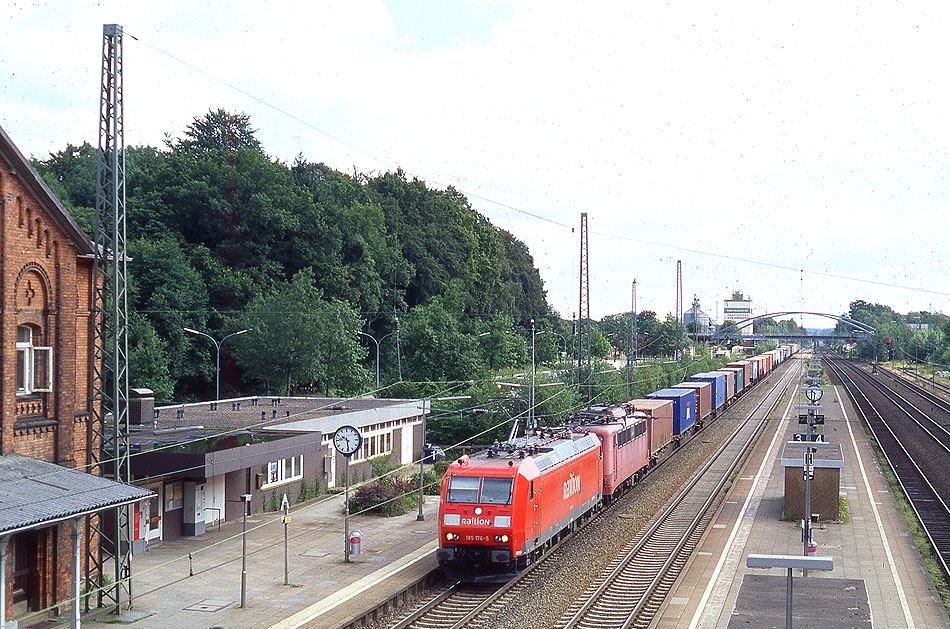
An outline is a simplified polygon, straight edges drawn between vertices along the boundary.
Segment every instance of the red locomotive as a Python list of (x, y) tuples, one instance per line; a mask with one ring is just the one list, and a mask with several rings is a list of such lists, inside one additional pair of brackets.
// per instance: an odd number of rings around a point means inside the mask
[(592, 435), (564, 429), (556, 433), (546, 432), (505, 443), (471, 456), (463, 456), (451, 465), (442, 483), (442, 501), (439, 518), (441, 548), (437, 550), (437, 558), (449, 577), (479, 581), (506, 581), (535, 559), (601, 505), (603, 491), (600, 442)]

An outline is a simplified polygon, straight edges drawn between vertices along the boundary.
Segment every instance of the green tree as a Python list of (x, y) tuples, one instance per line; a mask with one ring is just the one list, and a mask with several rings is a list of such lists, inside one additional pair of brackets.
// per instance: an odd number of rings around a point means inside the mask
[(435, 299), (431, 303), (417, 306), (410, 311), (404, 319), (400, 319), (404, 370), (411, 380), (432, 382), (439, 381), (463, 381), (479, 377), (482, 372), (482, 364), (476, 338), (463, 332), (458, 318), (443, 306), (441, 299)]
[(356, 312), (338, 301), (326, 301), (314, 284), (313, 270), (305, 269), (296, 274), (291, 281), (253, 299), (236, 323), (254, 331), (235, 339), (235, 359), (248, 376), (271, 386), (279, 386), (287, 396), (300, 385), (317, 384), (327, 395), (332, 388), (345, 392), (353, 392), (369, 375), (359, 363), (366, 357), (366, 350), (358, 343), (355, 331), (360, 327)]
[(132, 312), (129, 316), (129, 377), (132, 387), (144, 387), (152, 390), (156, 399), (161, 402), (174, 402), (174, 382), (169, 367), (170, 362), (167, 350), (167, 343), (160, 339), (147, 317), (140, 313)]
[(477, 335), (487, 368), (492, 371), (524, 364), (530, 360), (529, 349), (523, 337), (515, 333), (513, 320), (508, 315), (500, 315), (491, 318), (488, 322), (487, 329)]

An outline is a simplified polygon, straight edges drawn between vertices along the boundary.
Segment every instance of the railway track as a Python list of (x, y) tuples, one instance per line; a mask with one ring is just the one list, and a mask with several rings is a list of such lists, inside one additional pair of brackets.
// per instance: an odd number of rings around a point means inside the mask
[(590, 587), (562, 618), (558, 628), (611, 628), (648, 627), (701, 537), (713, 515), (717, 497), (739, 466), (765, 424), (768, 416), (778, 403), (799, 370), (789, 370), (743, 424), (698, 473), (662, 514), (611, 563), (601, 580)]
[[(874, 436), (933, 547), (946, 574), (950, 575), (950, 510), (927, 473), (923, 470), (909, 450), (913, 436), (907, 432), (905, 426), (896, 427), (891, 424), (910, 418), (921, 428), (916, 438), (948, 448), (938, 431), (929, 430), (926, 423), (918, 415), (924, 413), (914, 405), (901, 404), (885, 394), (883, 390), (891, 391), (863, 371), (840, 360), (826, 357), (825, 361), (839, 380)], [(880, 408), (869, 399), (868, 393), (887, 396), (889, 409)], [(943, 454), (938, 465), (945, 468), (947, 459)], [(904, 430), (899, 438), (895, 428)]]
[(898, 367), (898, 370), (903, 374), (906, 382), (906, 378), (912, 377), (915, 386), (920, 386), (915, 384), (919, 381), (926, 382), (930, 386), (941, 391), (945, 394), (950, 395), (950, 386), (934, 380), (929, 380), (915, 369), (907, 367)]

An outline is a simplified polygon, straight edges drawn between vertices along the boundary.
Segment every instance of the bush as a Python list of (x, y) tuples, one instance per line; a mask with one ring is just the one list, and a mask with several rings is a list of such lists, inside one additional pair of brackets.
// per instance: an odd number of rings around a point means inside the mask
[[(424, 475), (424, 493), (427, 495), (440, 495), (441, 478), (445, 473), (439, 474), (433, 469), (426, 469)], [(409, 486), (416, 490), (418, 494), (419, 480), (419, 475), (417, 471), (410, 477)]]
[(362, 485), (357, 488), (349, 502), (350, 513), (365, 512), (376, 513), (387, 517), (404, 514), (417, 504), (417, 494), (413, 492), (413, 486), (410, 481), (396, 476), (386, 476), (370, 483)]
[(310, 483), (305, 477), (301, 481), (300, 491), (297, 498), (298, 503), (307, 501), (318, 496), (320, 493), (321, 487), (319, 482)]
[(400, 465), (395, 459), (393, 450), (385, 454), (375, 457), (369, 460), (371, 471), (371, 477), (384, 476), (400, 467)]

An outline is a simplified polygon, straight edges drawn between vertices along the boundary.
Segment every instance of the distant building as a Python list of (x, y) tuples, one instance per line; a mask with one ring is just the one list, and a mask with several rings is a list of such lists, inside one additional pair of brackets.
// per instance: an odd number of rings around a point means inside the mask
[[(752, 303), (751, 298), (746, 298), (741, 291), (734, 291), (731, 299), (725, 299), (724, 304), (723, 319), (738, 322), (753, 316)], [(751, 322), (740, 327), (739, 334), (743, 336), (747, 336), (752, 335), (753, 325)]]
[[(705, 335), (710, 333), (710, 319), (708, 315), (701, 310), (698, 297), (694, 295), (691, 308), (684, 313), (683, 318), (683, 323), (686, 327), (688, 333), (695, 334)], [(690, 325), (694, 320), (699, 326), (692, 330)]]

